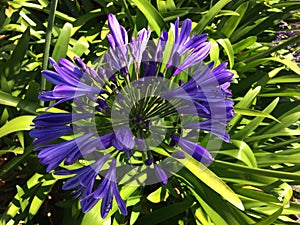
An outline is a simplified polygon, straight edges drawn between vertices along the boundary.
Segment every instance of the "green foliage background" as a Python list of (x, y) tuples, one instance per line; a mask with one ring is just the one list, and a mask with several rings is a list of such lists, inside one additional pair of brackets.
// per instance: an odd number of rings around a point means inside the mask
[[(174, 0), (134, 0), (130, 1), (122, 0), (111, 1), (101, 0), (60, 0), (56, 6), (56, 0), (16, 0), (10, 1), (0, 0), (0, 156), (0, 224), (56, 224), (72, 225), (109, 224), (165, 224), (241, 225), (296, 224), (291, 215), (300, 214), (300, 205), (290, 201), (293, 193), (291, 185), (299, 184), (300, 178), (300, 106), (299, 95), (300, 69), (297, 64), (291, 60), (291, 54), (286, 50), (286, 46), (293, 46), (300, 38), (298, 29), (296, 35), (280, 42), (276, 46), (272, 45), (280, 21), (284, 20), (292, 23), (299, 22), (299, 1), (267, 0), (222, 0), (218, 1)], [(190, 18), (194, 23), (194, 33), (207, 32), (213, 47), (209, 58), (217, 63), (227, 61), (235, 76), (232, 86), (236, 114), (228, 127), (232, 140), (232, 144), (224, 144), (220, 150), (214, 163), (204, 170), (195, 161), (190, 161), (185, 168), (171, 178), (169, 184), (165, 186), (156, 185), (149, 187), (121, 187), (121, 195), (126, 201), (130, 214), (124, 218), (114, 204), (112, 211), (106, 219), (102, 220), (99, 214), (99, 204), (87, 214), (82, 214), (77, 200), (73, 200), (70, 192), (61, 192), (63, 178), (45, 173), (45, 168), (39, 163), (28, 134), (34, 117), (45, 110), (45, 106), (37, 98), (39, 91), (51, 89), (51, 85), (41, 78), (41, 70), (48, 68), (48, 57), (58, 58), (80, 56), (87, 63), (92, 66), (108, 47), (106, 36), (108, 32), (107, 17), (108, 13), (114, 13), (131, 35), (136, 35), (141, 28), (150, 27), (153, 31), (151, 36), (155, 37), (179, 16), (181, 21), (185, 18)]]

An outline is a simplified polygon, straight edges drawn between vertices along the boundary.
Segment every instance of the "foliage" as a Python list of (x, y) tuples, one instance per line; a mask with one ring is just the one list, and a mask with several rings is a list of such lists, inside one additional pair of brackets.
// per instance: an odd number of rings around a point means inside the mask
[[(0, 105), (0, 143), (1, 165), (0, 178), (5, 183), (0, 185), (0, 189), (3, 193), (9, 183), (13, 183), (13, 196), (8, 195), (1, 205), (0, 224), (18, 224), (21, 220), (28, 224), (131, 224), (205, 224), (225, 225), (256, 224), (262, 225), (273, 224), (296, 224), (289, 216), (300, 212), (300, 206), (290, 201), (293, 192), (291, 186), (300, 182), (300, 132), (299, 128), (300, 108), (299, 95), (300, 69), (295, 61), (291, 61), (290, 56), (283, 50), (300, 40), (300, 35), (290, 37), (276, 45), (272, 45), (280, 20), (299, 22), (299, 1), (261, 0), (233, 0), (207, 1), (159, 0), (155, 1), (139, 0), (130, 1), (120, 0), (111, 1), (101, 0), (64, 0), (58, 2), (57, 9), (47, 0), (17, 0), (9, 1), (1, 0), (0, 5)], [(28, 135), (34, 116), (44, 111), (45, 107), (37, 98), (40, 89), (48, 89), (52, 87), (41, 78), (41, 70), (47, 68), (47, 56), (57, 59), (65, 56), (71, 59), (75, 56), (82, 57), (86, 63), (93, 66), (108, 47), (106, 36), (108, 32), (107, 17), (108, 13), (114, 13), (130, 33), (134, 36), (143, 27), (152, 27), (154, 38), (173, 21), (179, 16), (181, 20), (188, 18), (192, 19), (195, 33), (207, 32), (213, 47), (209, 58), (218, 64), (226, 60), (235, 74), (234, 82), (231, 86), (236, 114), (228, 128), (233, 143), (223, 145), (219, 151), (215, 162), (206, 169), (202, 170), (202, 166), (193, 161), (189, 162), (186, 167), (172, 177), (166, 186), (156, 185), (144, 188), (122, 187), (120, 192), (129, 210), (129, 216), (125, 218), (114, 208), (105, 220), (100, 219), (98, 203), (87, 215), (81, 213), (78, 201), (72, 199), (69, 192), (60, 192), (64, 177), (46, 173), (44, 167), (40, 165), (31, 145), (32, 141)], [(48, 18), (51, 14), (55, 18), (52, 30), (47, 31), (47, 27), (52, 24)], [(49, 49), (45, 48), (46, 43), (50, 44)], [(50, 110), (58, 111), (62, 109), (54, 108)], [(15, 179), (22, 175), (24, 179)]]

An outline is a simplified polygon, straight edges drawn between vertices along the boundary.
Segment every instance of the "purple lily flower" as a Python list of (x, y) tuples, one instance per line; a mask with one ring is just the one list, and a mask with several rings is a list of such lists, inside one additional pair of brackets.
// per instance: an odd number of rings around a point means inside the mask
[(162, 183), (162, 184), (166, 185), (168, 182), (168, 177), (164, 170), (156, 164), (154, 164), (154, 167), (157, 178), (159, 178), (159, 179)]
[(44, 128), (35, 129), (29, 132), (30, 136), (33, 138), (38, 138), (31, 144), (35, 145), (40, 144), (45, 144), (49, 142), (57, 139), (61, 137), (69, 134), (73, 132), (73, 129), (69, 126), (65, 126), (61, 125), (63, 126), (47, 127), (42, 127)]
[(110, 156), (109, 154), (106, 155), (99, 159), (94, 163), (88, 166), (82, 167), (78, 169), (72, 170), (62, 170), (54, 173), (57, 175), (68, 175), (75, 174), (77, 175), (67, 180), (65, 184), (63, 185), (62, 189), (65, 190), (70, 190), (75, 188), (77, 189), (73, 192), (74, 198), (78, 198), (80, 196), (85, 197), (91, 194), (93, 190), (94, 184), (96, 177), (103, 166)]
[(120, 195), (117, 185), (116, 180), (116, 161), (114, 158), (111, 163), (110, 167), (106, 175), (99, 186), (98, 187), (94, 192), (84, 198), (81, 199), (81, 204), (84, 212), (88, 211), (97, 203), (99, 199), (103, 199), (102, 201), (100, 213), (102, 218), (105, 218), (108, 214), (112, 206), (112, 202), (114, 197), (115, 197), (118, 205), (122, 213), (122, 214), (126, 216), (128, 214), (126, 206)]
[(34, 119), (33, 120), (34, 123), (36, 127), (54, 127), (69, 124), (72, 122), (79, 120), (88, 118), (92, 118), (94, 115), (90, 113), (76, 114), (72, 115), (71, 113), (47, 113), (49, 114), (44, 114), (40, 115)]
[[(188, 154), (195, 159), (205, 164), (211, 163), (213, 158), (205, 147), (198, 145), (197, 131), (215, 135), (226, 142), (230, 142), (229, 136), (225, 129), (227, 123), (233, 116), (233, 101), (229, 99), (231, 97), (230, 84), (233, 76), (232, 72), (226, 69), (227, 64), (223, 63), (214, 68), (212, 63), (203, 63), (210, 50), (210, 45), (207, 41), (207, 34), (191, 35), (192, 23), (190, 19), (185, 19), (180, 27), (178, 18), (171, 26), (171, 31), (163, 31), (157, 41), (151, 42), (151, 31), (146, 29), (139, 30), (136, 38), (131, 38), (130, 45), (126, 29), (121, 26), (113, 14), (108, 15), (108, 25), (110, 32), (107, 37), (110, 48), (99, 62), (100, 66), (94, 69), (88, 66), (79, 57), (74, 57), (74, 63), (66, 59), (61, 59), (57, 62), (50, 58), (54, 70), (42, 70), (42, 75), (49, 81), (55, 85), (52, 90), (45, 90), (40, 93), (39, 98), (44, 101), (56, 101), (51, 107), (64, 102), (71, 102), (63, 109), (70, 112), (62, 113), (50, 113), (37, 116), (33, 121), (35, 127), (29, 134), (36, 140), (32, 143), (42, 145), (35, 148), (41, 163), (47, 165), (46, 172), (53, 170), (62, 164), (69, 165), (83, 159), (90, 165), (73, 170), (66, 169), (55, 173), (62, 175), (75, 175), (63, 185), (63, 190), (74, 190), (73, 194), (75, 198), (80, 198), (80, 204), (84, 213), (91, 209), (102, 199), (100, 214), (103, 218), (107, 217), (115, 198), (122, 215), (128, 214), (124, 200), (120, 196), (117, 183), (117, 175), (124, 174), (124, 167), (128, 165), (128, 171), (135, 167), (142, 165), (155, 171), (150, 174), (157, 177), (162, 184), (167, 185), (169, 168), (165, 168), (163, 161), (167, 156), (158, 150), (162, 148), (174, 157), (183, 158)], [(189, 76), (183, 76), (179, 79), (172, 77), (182, 72), (189, 72)], [(103, 164), (109, 164), (104, 177), (97, 173), (103, 172)], [(182, 138), (183, 129), (190, 129), (190, 134)], [(169, 32), (173, 33), (174, 43), (170, 43)], [(163, 78), (171, 78), (169, 84), (165, 84)], [(189, 141), (187, 137), (197, 137), (194, 141)], [(176, 151), (175, 146), (179, 146), (184, 151)], [(165, 148), (168, 141), (173, 149)], [(113, 115), (117, 115), (117, 121), (113, 121)], [(185, 118), (191, 119), (187, 124)], [(118, 173), (116, 169), (120, 169), (122, 173)], [(98, 187), (95, 180), (100, 181)]]
[[(45, 171), (49, 172), (59, 166), (60, 163), (64, 160), (65, 160), (65, 165), (69, 165), (72, 164), (81, 157), (81, 153), (79, 147), (78, 149), (78, 144), (86, 142), (92, 135), (93, 134), (87, 134), (80, 137), (64, 142), (57, 144), (53, 144), (44, 146), (40, 146), (35, 149), (35, 151), (39, 151), (38, 158), (39, 158), (41, 163), (47, 165), (47, 170)], [(58, 148), (61, 151), (57, 151)]]
[(210, 153), (203, 147), (195, 143), (185, 139), (172, 134), (171, 137), (175, 142), (177, 142), (180, 147), (195, 159), (205, 164), (209, 164), (212, 163), (213, 159)]
[(112, 145), (117, 149), (121, 151), (128, 152), (126, 151), (132, 150), (135, 144), (132, 133), (124, 126), (122, 126), (122, 127), (118, 129), (119, 130), (115, 132), (115, 136), (113, 140), (112, 141)]

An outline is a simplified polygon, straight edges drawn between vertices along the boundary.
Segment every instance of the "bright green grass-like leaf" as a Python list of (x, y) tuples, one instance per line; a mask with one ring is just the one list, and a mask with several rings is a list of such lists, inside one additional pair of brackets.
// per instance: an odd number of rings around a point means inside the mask
[[(203, 209), (207, 214), (212, 221), (216, 224), (226, 224), (233, 225), (248, 224), (252, 222), (250, 218), (243, 214), (243, 212), (239, 209), (234, 207), (228, 202), (223, 199), (221, 195), (218, 194), (212, 189), (198, 180), (198, 178), (188, 170), (185, 168), (181, 169), (176, 175), (183, 179), (188, 186), (189, 190), (191, 191), (193, 195), (200, 204)], [(228, 210), (224, 210), (225, 207)]]
[[(261, 89), (261, 87), (259, 86), (254, 89), (250, 89), (241, 101), (236, 104), (235, 107), (240, 108), (245, 108), (243, 109), (249, 108), (252, 103), (256, 97), (259, 93)], [(232, 120), (229, 122), (230, 126), (234, 126), (241, 118), (241, 115), (236, 114)], [(231, 129), (230, 127), (229, 130)]]
[(75, 57), (73, 56), (81, 57), (84, 53), (88, 51), (89, 53), (88, 47), (89, 49), (89, 44), (86, 38), (84, 37), (80, 37), (76, 42), (70, 51), (67, 52), (67, 55), (70, 56), (68, 57), (72, 59)]
[[(40, 183), (39, 181), (42, 176), (43, 178), (43, 174), (35, 173), (27, 182), (25, 186), (22, 188), (18, 186), (17, 187), (17, 193), (15, 196), (13, 201), (11, 201), (7, 209), (2, 216), (0, 222), (0, 224), (10, 224), (7, 222), (13, 219), (13, 220), (17, 217), (17, 213), (19, 216), (22, 211), (23, 213), (30, 203), (30, 198), (34, 196), (34, 191), (36, 191), (32, 188)], [(26, 215), (22, 214), (21, 214), (23, 217)], [(15, 221), (18, 222), (20, 221)]]
[(225, 5), (226, 5), (232, 0), (220, 0), (212, 7), (210, 9), (201, 19), (194, 29), (192, 30), (197, 34), (199, 34), (203, 32), (206, 27), (207, 26), (212, 22), (215, 17)]
[(237, 154), (237, 159), (241, 160), (242, 161), (247, 165), (251, 167), (257, 167), (257, 163), (254, 155), (252, 150), (245, 142), (238, 140), (231, 139), (232, 144), (238, 147), (239, 149), (238, 156)]
[(215, 224), (229, 225), (222, 217), (199, 196), (194, 189), (190, 188), (191, 191), (197, 200), (203, 208), (207, 214)]
[(232, 16), (229, 18), (227, 20), (224, 25), (221, 29), (221, 33), (222, 31), (229, 39), (230, 37), (237, 27), (244, 15), (247, 10), (249, 3), (250, 2), (244, 2), (240, 4), (236, 10), (236, 14), (237, 13), (240, 15), (238, 16)]
[(197, 225), (211, 225), (213, 224), (209, 222), (207, 218), (207, 214), (199, 207), (195, 210), (195, 214), (194, 214), (196, 221)]
[(165, 26), (165, 22), (163, 18), (159, 12), (155, 9), (153, 5), (146, 0), (133, 0), (133, 1), (141, 12), (144, 14), (148, 21), (150, 28), (155, 31), (158, 36), (160, 35), (161, 31)]
[(16, 107), (21, 109), (32, 114), (37, 114), (35, 110), (39, 107), (36, 103), (27, 101), (11, 95), (5, 92), (0, 91), (0, 105), (4, 105), (14, 107)]
[(286, 75), (284, 76), (276, 77), (272, 79), (271, 79), (266, 83), (269, 84), (277, 84), (294, 83), (300, 83), (300, 77), (296, 75)]
[(234, 109), (235, 113), (246, 116), (248, 116), (263, 117), (271, 119), (280, 123), (280, 121), (273, 116), (268, 113), (262, 111), (250, 109), (246, 109), (240, 108), (235, 107)]
[(265, 176), (268, 177), (268, 176), (273, 177), (289, 180), (300, 180), (300, 174), (295, 174), (288, 172), (279, 171), (266, 169), (255, 168), (251, 168), (246, 166), (235, 164), (234, 163), (217, 160), (215, 160), (214, 163), (215, 165), (228, 168), (228, 169), (237, 170), (240, 172), (247, 173), (254, 173), (257, 175)]
[(35, 117), (36, 116), (25, 115), (24, 116), (20, 116), (13, 119), (9, 121), (4, 125), (0, 128), (0, 138), (6, 135), (17, 131), (30, 130), (34, 127), (30, 126), (32, 125), (32, 121)]
[(173, 0), (165, 0), (167, 1), (162, 0), (158, 0), (156, 1), (158, 9), (161, 12), (166, 12), (170, 10), (172, 11), (176, 9), (176, 8), (175, 4)]
[(45, 176), (44, 174), (44, 179), (42, 180), (39, 179), (42, 183), (40, 187), (38, 189), (30, 204), (29, 211), (29, 217), (31, 217), (31, 218), (35, 215), (36, 215), (41, 206), (47, 197), (48, 194), (51, 190), (53, 186), (56, 182), (57, 180), (50, 174), (46, 174)]
[(71, 35), (71, 31), (73, 27), (70, 23), (66, 23), (61, 30), (61, 32), (57, 40), (53, 51), (52, 58), (57, 61), (61, 58), (63, 58), (66, 56), (70, 40)]
[[(265, 118), (266, 117), (256, 117), (242, 129), (236, 133), (232, 135), (232, 138), (237, 139), (241, 139), (252, 133), (260, 124)], [(277, 105), (279, 101), (279, 98), (277, 98), (271, 102), (262, 112), (267, 113), (267, 114), (272, 112)]]
[[(6, 1), (10, 4), (17, 7), (24, 7), (32, 9), (43, 12), (49, 14), (50, 14), (50, 10), (45, 8), (44, 6), (37, 4), (24, 1), (17, 1), (13, 0), (15, 1)], [(57, 11), (55, 13), (57, 18), (64, 20), (64, 21), (72, 23), (73, 22), (76, 20), (75, 18), (67, 14)]]
[(14, 75), (19, 73), (21, 68), (22, 62), (27, 51), (30, 38), (30, 28), (27, 28), (20, 39), (19, 39), (18, 43), (15, 48), (9, 59), (6, 63), (3, 69), (0, 70), (0, 74), (2, 74), (6, 76), (9, 79), (14, 77)]
[(280, 204), (280, 202), (278, 198), (277, 198), (273, 195), (268, 193), (264, 193), (261, 189), (257, 189), (253, 187), (249, 186), (245, 186), (243, 187), (233, 188), (234, 191), (241, 196), (251, 199), (253, 202), (253, 200), (257, 200), (261, 202), (271, 203), (276, 204)]
[(262, 131), (259, 133), (269, 134), (283, 131), (283, 129), (288, 127), (299, 120), (300, 116), (300, 112), (296, 112), (292, 113), (283, 117), (280, 117), (280, 119), (281, 123), (273, 123)]
[(209, 41), (211, 44), (210, 56), (210, 60), (215, 62), (215, 65), (218, 65), (219, 59), (219, 46), (218, 44), (214, 39), (210, 39)]
[(218, 39), (217, 41), (224, 49), (228, 57), (229, 61), (229, 68), (232, 69), (234, 65), (234, 54), (232, 46), (229, 39), (227, 38), (223, 39)]
[(274, 165), (279, 164), (283, 163), (282, 162), (294, 164), (300, 164), (300, 154), (281, 155), (274, 153), (270, 153), (266, 154), (260, 155), (262, 156), (256, 155), (257, 161), (260, 167), (265, 167)]
[(20, 147), (16, 147), (9, 149), (5, 150), (1, 149), (0, 152), (0, 157), (3, 153), (4, 154), (8, 152), (11, 152), (15, 154), (23, 154), (24, 153), (24, 149)]
[(232, 45), (233, 49), (233, 50), (235, 54), (243, 50), (252, 45), (256, 42), (257, 38), (256, 36), (250, 36)]
[(242, 210), (244, 209), (243, 205), (241, 201), (237, 195), (217, 176), (210, 170), (207, 168), (202, 164), (192, 158), (188, 159), (176, 159), (180, 162), (189, 170), (199, 179), (208, 186), (225, 198), (225, 199), (238, 208)]
[(169, 193), (165, 191), (167, 190), (163, 190), (162, 186), (155, 191), (148, 195), (147, 198), (148, 200), (154, 203), (158, 203), (162, 201), (164, 201), (168, 198), (169, 194)]
[(254, 60), (250, 62), (243, 67), (239, 69), (239, 72), (243, 73), (246, 71), (259, 65), (264, 65), (270, 62), (271, 61), (275, 61), (284, 64), (288, 68), (295, 72), (295, 73), (300, 75), (300, 69), (296, 63), (290, 60), (285, 59), (281, 59), (278, 57), (268, 57), (270, 58), (265, 58)]
[(273, 223), (273, 222), (277, 220), (277, 219), (281, 214), (283, 210), (283, 207), (279, 207), (279, 209), (271, 215), (261, 220), (260, 222), (254, 224), (257, 225), (269, 225)]
[(297, 87), (297, 89), (288, 89), (280, 90), (276, 90), (272, 92), (263, 93), (258, 96), (265, 97), (288, 97), (295, 98), (296, 96), (300, 96), (300, 91)]

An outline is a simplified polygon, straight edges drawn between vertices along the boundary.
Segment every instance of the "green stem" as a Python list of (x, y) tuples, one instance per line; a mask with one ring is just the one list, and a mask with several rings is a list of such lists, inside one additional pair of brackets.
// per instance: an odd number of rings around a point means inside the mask
[(294, 37), (289, 39), (283, 43), (278, 45), (278, 46), (273, 47), (268, 50), (263, 52), (256, 55), (254, 55), (246, 59), (241, 61), (241, 62), (246, 63), (254, 61), (254, 60), (268, 56), (272, 53), (284, 48), (295, 43), (299, 40), (300, 40), (300, 35), (298, 35)]
[(132, 17), (130, 11), (126, 2), (126, 0), (122, 0), (123, 6), (124, 4), (125, 11), (127, 15), (128, 20), (130, 25), (130, 27), (134, 27), (134, 23), (132, 19)]
[[(48, 62), (50, 49), (51, 41), (52, 30), (55, 18), (55, 14), (57, 6), (58, 0), (55, 0), (51, 1), (49, 18), (48, 19), (48, 23), (45, 41), (45, 45), (43, 61), (42, 68), (44, 70), (46, 70), (48, 66)], [(47, 86), (47, 82), (45, 78), (43, 77), (42, 76), (41, 83), (41, 88), (42, 90), (46, 90)], [(44, 102), (42, 101), (41, 100), (41, 105), (44, 106)]]

